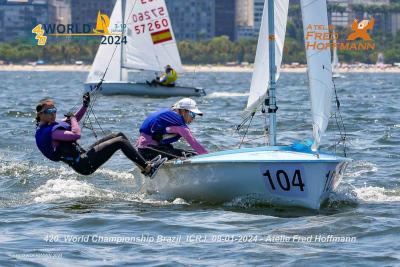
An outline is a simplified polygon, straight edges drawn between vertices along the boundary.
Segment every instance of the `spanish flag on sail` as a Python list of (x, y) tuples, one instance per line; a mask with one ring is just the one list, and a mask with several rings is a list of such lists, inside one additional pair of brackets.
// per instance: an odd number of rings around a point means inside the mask
[(171, 33), (170, 29), (166, 29), (158, 32), (151, 33), (151, 37), (153, 42), (153, 44), (158, 44), (169, 41), (173, 39), (172, 37), (172, 33)]

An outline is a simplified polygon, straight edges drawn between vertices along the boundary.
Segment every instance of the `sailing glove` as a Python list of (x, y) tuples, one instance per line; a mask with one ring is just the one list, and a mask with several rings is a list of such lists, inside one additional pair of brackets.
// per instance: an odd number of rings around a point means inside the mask
[(84, 107), (88, 107), (90, 103), (90, 96), (89, 92), (88, 92), (84, 94), (83, 97), (83, 105)]
[(66, 119), (64, 121), (69, 124), (71, 124), (71, 117), (75, 117), (75, 114), (72, 112), (67, 112), (69, 113), (65, 114), (64, 115)]
[(69, 118), (74, 117), (76, 115), (72, 112), (67, 112), (69, 113), (63, 115), (67, 118)]

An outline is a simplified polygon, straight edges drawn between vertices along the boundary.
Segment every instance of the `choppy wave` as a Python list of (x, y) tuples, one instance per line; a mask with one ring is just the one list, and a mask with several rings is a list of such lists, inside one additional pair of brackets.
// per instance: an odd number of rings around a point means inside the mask
[(177, 198), (171, 202), (173, 203), (171, 204), (180, 205), (189, 205), (189, 203), (185, 200), (181, 198)]
[(355, 193), (354, 188), (351, 184), (346, 183), (342, 183), (330, 194), (326, 204), (328, 208), (336, 208), (350, 206), (355, 206), (359, 204), (359, 199), (357, 198), (357, 194)]
[(75, 180), (67, 179), (53, 179), (48, 181), (44, 184), (35, 190), (30, 194), (34, 197), (34, 201), (39, 203), (46, 202), (50, 202), (74, 198), (93, 197), (96, 195), (97, 191), (94, 186), (87, 183)]
[[(137, 173), (135, 168), (129, 171), (117, 171), (105, 168), (100, 168), (94, 175), (103, 176), (107, 179), (118, 181), (127, 182), (134, 193), (119, 192), (118, 190), (112, 190), (99, 188), (87, 181), (79, 180), (81, 176), (71, 169), (61, 164), (55, 167), (35, 164), (30, 162), (4, 161), (4, 155), (0, 155), (1, 164), (0, 165), (0, 176), (15, 178), (3, 181), (3, 187), (7, 187), (14, 186), (19, 187), (23, 185), (29, 184), (30, 190), (27, 195), (18, 195), (18, 199), (6, 199), (2, 200), (2, 206), (6, 206), (12, 202), (25, 203), (49, 203), (74, 199), (81, 199), (85, 198), (96, 199), (100, 201), (121, 201), (134, 202), (159, 206), (172, 205), (190, 205), (183, 199), (178, 198), (172, 201), (166, 200), (159, 195), (149, 195), (141, 191), (141, 187), (143, 182), (143, 177)], [(42, 180), (37, 177), (50, 178), (45, 183), (35, 187)]]
[(30, 195), (35, 203), (50, 203), (75, 199), (95, 199), (99, 201), (123, 201), (154, 205), (158, 206), (179, 205), (190, 205), (184, 199), (178, 198), (172, 201), (168, 201), (161, 198), (157, 198), (157, 196), (150, 196), (142, 192), (130, 193), (121, 192), (105, 189), (101, 189), (87, 182), (73, 179), (53, 179), (48, 181), (31, 192)]
[(400, 202), (400, 189), (387, 189), (383, 187), (368, 186), (364, 186), (364, 187), (354, 189), (358, 199), (364, 202), (378, 203), (385, 202)]
[(136, 177), (133, 170), (129, 172), (124, 172), (111, 170), (109, 169), (101, 168), (96, 171), (96, 174), (100, 174), (108, 177), (109, 178), (117, 180), (134, 181)]
[(10, 110), (5, 114), (9, 117), (17, 118), (22, 117), (27, 118), (31, 118), (35, 116), (35, 113), (31, 112), (27, 112), (14, 110)]
[(337, 191), (333, 192), (329, 198), (329, 206), (333, 206), (354, 205), (362, 203), (375, 203), (396, 202), (400, 202), (400, 189), (387, 189), (383, 187), (371, 186), (355, 187), (350, 184), (342, 184)]
[(22, 175), (29, 174), (33, 175), (34, 174), (38, 175), (43, 174), (50, 175), (65, 176), (69, 175), (76, 174), (74, 171), (62, 165), (56, 168), (48, 166), (40, 165), (28, 162), (14, 161), (5, 161), (0, 164), (0, 175), (12, 175), (17, 177), (21, 177)]
[(349, 177), (358, 177), (364, 174), (370, 173), (374, 173), (378, 171), (378, 167), (373, 163), (366, 161), (356, 161), (350, 165), (346, 172), (346, 176)]
[(246, 209), (261, 205), (265, 206), (269, 206), (269, 204), (264, 200), (266, 199), (261, 199), (259, 196), (255, 195), (249, 195), (247, 196), (243, 196), (237, 197), (233, 199), (230, 201), (224, 203), (223, 205), (226, 207), (233, 207)]
[(214, 92), (206, 96), (206, 98), (228, 98), (241, 97), (245, 97), (249, 95), (249, 93), (245, 93), (231, 92)]

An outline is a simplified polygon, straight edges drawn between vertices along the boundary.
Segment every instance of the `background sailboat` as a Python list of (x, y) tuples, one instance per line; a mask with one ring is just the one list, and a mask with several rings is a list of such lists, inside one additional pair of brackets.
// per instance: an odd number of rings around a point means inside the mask
[[(333, 47), (333, 51), (332, 68), (333, 78), (338, 78), (343, 77), (339, 72), (338, 70), (340, 66), (340, 65), (337, 52), (337, 42), (335, 38), (333, 42), (334, 43)], [(333, 36), (335, 36), (335, 32), (333, 30)]]
[[(283, 146), (276, 146), (276, 116), (275, 83), (279, 76), (279, 68), (282, 58), (289, 0), (266, 0), (264, 8), (249, 99), (244, 114), (246, 116), (253, 116), (263, 105), (269, 112), (270, 122), (269, 128), (270, 132), (269, 141), (271, 146), (265, 147), (247, 148), (224, 151), (198, 156), (184, 160), (177, 160), (164, 165), (155, 180), (145, 180), (145, 188), (151, 192), (155, 191), (171, 198), (183, 198), (187, 200), (194, 200), (212, 202), (221, 202), (230, 201), (237, 197), (250, 197), (273, 204), (282, 205), (300, 206), (313, 209), (319, 209), (321, 204), (328, 198), (330, 192), (339, 184), (349, 160), (335, 155), (320, 153), (318, 149), (322, 136), (327, 128), (329, 118), (333, 85), (331, 67), (331, 54), (329, 49), (322, 51), (307, 49), (308, 72), (312, 106), (313, 132), (314, 141), (311, 148), (305, 145)], [(306, 34), (306, 25), (323, 25), (326, 30), (328, 25), (326, 0), (301, 0), (304, 29)]]
[[(120, 28), (116, 31), (122, 31), (122, 36), (111, 36), (118, 41), (113, 44), (107, 44), (108, 38), (104, 44), (100, 45), (85, 85), (85, 90), (91, 90), (104, 77), (101, 93), (106, 94), (126, 94), (144, 96), (200, 96), (205, 95), (204, 89), (189, 87), (178, 85), (174, 87), (155, 86), (149, 86), (143, 77), (143, 82), (128, 82), (128, 70), (136, 71), (140, 75), (140, 71), (163, 71), (166, 65), (171, 65), (178, 73), (182, 73), (183, 69), (167, 8), (164, 0), (150, 1), (145, 2), (130, 0), (117, 0), (110, 19), (110, 32), (116, 32), (115, 27)], [(104, 74), (109, 63), (109, 70)], [(126, 25), (126, 31), (121, 25)]]

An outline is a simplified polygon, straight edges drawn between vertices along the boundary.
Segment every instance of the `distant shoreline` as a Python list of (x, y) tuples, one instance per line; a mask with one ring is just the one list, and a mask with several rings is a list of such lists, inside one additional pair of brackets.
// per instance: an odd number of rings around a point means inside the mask
[[(63, 71), (67, 72), (71, 71), (84, 72), (89, 72), (91, 65), (38, 65), (34, 66), (30, 65), (0, 65), (0, 71)], [(185, 65), (184, 68), (186, 72), (253, 72), (253, 66), (235, 66), (213, 65)], [(400, 73), (400, 67), (350, 67), (344, 67), (337, 70), (341, 73)], [(306, 72), (306, 67), (283, 67), (281, 72), (298, 73), (302, 73)]]

